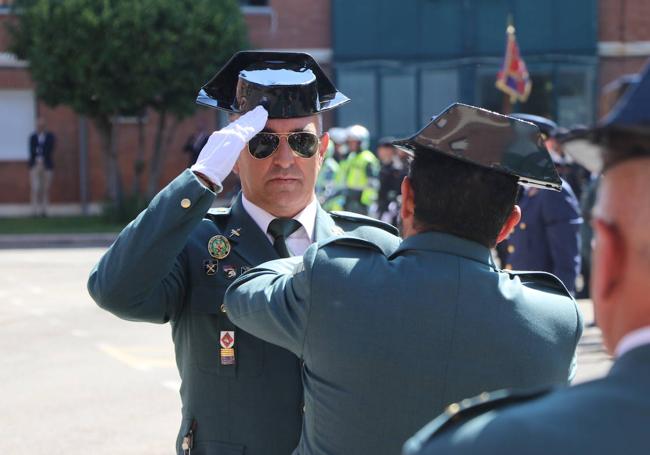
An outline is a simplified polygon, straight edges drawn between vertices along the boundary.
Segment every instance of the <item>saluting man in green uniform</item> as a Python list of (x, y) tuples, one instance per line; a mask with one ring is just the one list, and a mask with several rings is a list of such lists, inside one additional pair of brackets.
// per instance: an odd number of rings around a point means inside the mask
[[(288, 455), (297, 445), (301, 427), (303, 403), (300, 361), (293, 353), (265, 342), (233, 326), (221, 302), (227, 286), (250, 267), (272, 259), (303, 253), (311, 243), (372, 222), (394, 231), (391, 226), (353, 215), (331, 215), (322, 210), (314, 196), (314, 186), (329, 139), (322, 131), (320, 113), (349, 101), (337, 90), (310, 55), (300, 53), (240, 52), (200, 91), (197, 102), (235, 114), (239, 118), (210, 137), (194, 165), (175, 179), (154, 198), (147, 209), (125, 228), (89, 276), (88, 290), (99, 306), (124, 319), (171, 324), (177, 364), (181, 377), (182, 421), (176, 444), (177, 453), (200, 455)], [(239, 175), (243, 191), (231, 208), (209, 210), (223, 181), (232, 170)]]
[(250, 270), (227, 290), (225, 304), (231, 320), (244, 330), (294, 352), (304, 360), (305, 422), (296, 455), (321, 454), (398, 454), (405, 439), (452, 402), (480, 392), (508, 387), (531, 387), (567, 383), (571, 375), (575, 350), (583, 325), (575, 301), (556, 277), (547, 273), (500, 271), (493, 263), (489, 249), (508, 235), (521, 216), (515, 201), (518, 182), (559, 190), (561, 183), (547, 150), (543, 147), (537, 126), (468, 105), (454, 104), (413, 137), (393, 143), (414, 156), (408, 177), (402, 182), (403, 241), (379, 229), (368, 228), (362, 239), (350, 233), (309, 247), (302, 258), (273, 261)]

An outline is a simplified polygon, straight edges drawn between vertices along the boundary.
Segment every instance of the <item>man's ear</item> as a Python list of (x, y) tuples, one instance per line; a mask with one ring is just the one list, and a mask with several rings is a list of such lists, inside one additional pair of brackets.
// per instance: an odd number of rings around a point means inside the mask
[(497, 244), (506, 239), (512, 232), (521, 219), (521, 210), (518, 205), (514, 205), (512, 210), (502, 227), (497, 237), (496, 242)]
[(592, 262), (591, 293), (595, 301), (600, 303), (611, 301), (610, 297), (618, 284), (621, 280), (621, 276), (626, 273), (625, 268), (625, 261), (626, 263), (624, 240), (620, 232), (616, 226), (600, 219), (595, 218), (592, 222), (594, 230), (594, 247), (592, 255)]
[(320, 163), (322, 164), (323, 160), (324, 160), (328, 145), (330, 140), (329, 135), (326, 131), (321, 137), (320, 139), (319, 158)]
[(400, 213), (402, 220), (413, 219), (415, 210), (414, 195), (413, 190), (409, 176), (405, 176), (401, 184), (401, 189), (402, 201), (400, 211)]

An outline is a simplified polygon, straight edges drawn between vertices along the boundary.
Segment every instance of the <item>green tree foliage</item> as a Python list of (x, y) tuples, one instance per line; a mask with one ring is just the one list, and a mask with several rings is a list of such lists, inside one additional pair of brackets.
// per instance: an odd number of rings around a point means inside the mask
[[(120, 207), (123, 200), (122, 182), (117, 161), (112, 120), (118, 115), (142, 115), (150, 108), (160, 114), (149, 171), (148, 195), (156, 189), (167, 143), (175, 122), (193, 113), (195, 107), (194, 100), (199, 87), (235, 52), (246, 45), (246, 31), (237, 0), (17, 0), (14, 4), (18, 22), (11, 28), (13, 52), (29, 62), (38, 97), (50, 106), (66, 105), (91, 119), (102, 136), (105, 155), (109, 198)], [(137, 169), (146, 167), (145, 163), (139, 163)]]

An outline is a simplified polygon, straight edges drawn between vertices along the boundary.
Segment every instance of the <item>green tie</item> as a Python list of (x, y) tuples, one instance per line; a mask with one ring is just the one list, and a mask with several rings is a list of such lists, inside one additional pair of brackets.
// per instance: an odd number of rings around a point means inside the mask
[(273, 245), (278, 254), (282, 258), (286, 258), (291, 256), (286, 243), (286, 239), (293, 233), (301, 227), (301, 224), (297, 220), (288, 218), (277, 218), (272, 220), (268, 227), (267, 232), (273, 237), (274, 241)]

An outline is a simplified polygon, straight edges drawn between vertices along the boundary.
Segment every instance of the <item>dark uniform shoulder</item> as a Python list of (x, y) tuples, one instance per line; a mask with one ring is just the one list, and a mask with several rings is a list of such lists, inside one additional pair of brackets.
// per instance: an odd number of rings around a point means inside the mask
[(352, 229), (356, 226), (360, 225), (377, 227), (393, 235), (398, 236), (400, 231), (394, 226), (388, 223), (363, 215), (352, 212), (342, 211), (332, 211), (328, 213), (336, 223), (341, 225), (346, 231)]
[(537, 399), (551, 392), (552, 388), (542, 388), (544, 389), (522, 390), (514, 391), (505, 389), (492, 392), (485, 392), (475, 397), (466, 399), (460, 402), (449, 405), (442, 414), (425, 426), (406, 442), (404, 452), (408, 454), (416, 453), (431, 439), (447, 430), (464, 423), (478, 416), (490, 411), (501, 409), (514, 405)]
[(573, 297), (561, 280), (553, 274), (539, 271), (521, 271), (503, 270), (503, 272), (508, 273), (512, 278), (517, 277), (521, 280), (522, 284), (535, 288), (542, 288), (545, 290), (555, 291), (553, 292), (564, 295), (572, 299)]

